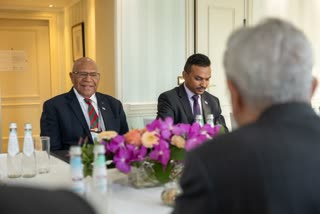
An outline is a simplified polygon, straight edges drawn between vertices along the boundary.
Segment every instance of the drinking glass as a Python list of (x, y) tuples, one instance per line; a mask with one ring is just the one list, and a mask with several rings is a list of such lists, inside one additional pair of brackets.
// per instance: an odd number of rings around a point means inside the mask
[(50, 170), (50, 137), (46, 136), (41, 136), (37, 138), (36, 137), (35, 144), (36, 160), (38, 173), (42, 174), (44, 173), (48, 173)]

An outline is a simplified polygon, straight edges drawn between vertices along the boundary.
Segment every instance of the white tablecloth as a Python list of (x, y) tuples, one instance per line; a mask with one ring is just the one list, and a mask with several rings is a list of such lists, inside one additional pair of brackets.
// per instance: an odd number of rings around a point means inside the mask
[[(108, 212), (103, 213), (120, 214), (125, 214), (138, 213), (142, 214), (146, 213), (159, 214), (163, 214), (170, 213), (173, 209), (162, 204), (161, 199), (161, 194), (163, 187), (135, 189), (128, 184), (127, 176), (114, 169), (108, 170), (109, 196), (111, 196), (108, 202)], [(44, 174), (38, 174), (32, 178), (22, 178), (9, 179), (6, 175), (6, 154), (0, 154), (0, 183), (9, 184), (7, 185), (13, 184), (33, 186), (52, 189), (53, 188), (70, 188), (71, 184), (70, 165), (52, 156), (50, 162), (51, 164), (50, 173)]]

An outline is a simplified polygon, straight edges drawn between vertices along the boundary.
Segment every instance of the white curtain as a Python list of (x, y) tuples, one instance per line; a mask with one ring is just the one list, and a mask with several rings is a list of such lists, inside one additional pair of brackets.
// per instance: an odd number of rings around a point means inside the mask
[(122, 77), (121, 81), (122, 101), (125, 103), (155, 103), (159, 94), (164, 91), (172, 88), (177, 85), (177, 76), (181, 75), (185, 60), (186, 45), (185, 14), (185, 0), (122, 0), (121, 23), (121, 69)]

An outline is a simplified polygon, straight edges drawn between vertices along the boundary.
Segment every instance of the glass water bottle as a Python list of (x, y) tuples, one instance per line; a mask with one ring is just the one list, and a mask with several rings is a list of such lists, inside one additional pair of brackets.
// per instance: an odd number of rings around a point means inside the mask
[(22, 176), (26, 178), (34, 177), (36, 174), (36, 169), (37, 171), (36, 164), (36, 159), (35, 154), (34, 143), (32, 135), (32, 126), (30, 123), (26, 123), (24, 129), (24, 139), (23, 146), (22, 165)]
[(17, 124), (15, 123), (10, 123), (9, 130), (10, 130), (8, 144), (7, 166), (7, 176), (10, 178), (16, 178), (21, 176), (21, 157), (20, 153), (18, 140), (17, 133)]

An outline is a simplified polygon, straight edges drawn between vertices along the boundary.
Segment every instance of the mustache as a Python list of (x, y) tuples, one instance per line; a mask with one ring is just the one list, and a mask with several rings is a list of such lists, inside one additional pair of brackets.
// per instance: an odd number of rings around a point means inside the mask
[(195, 89), (200, 90), (206, 90), (206, 87), (198, 87)]

